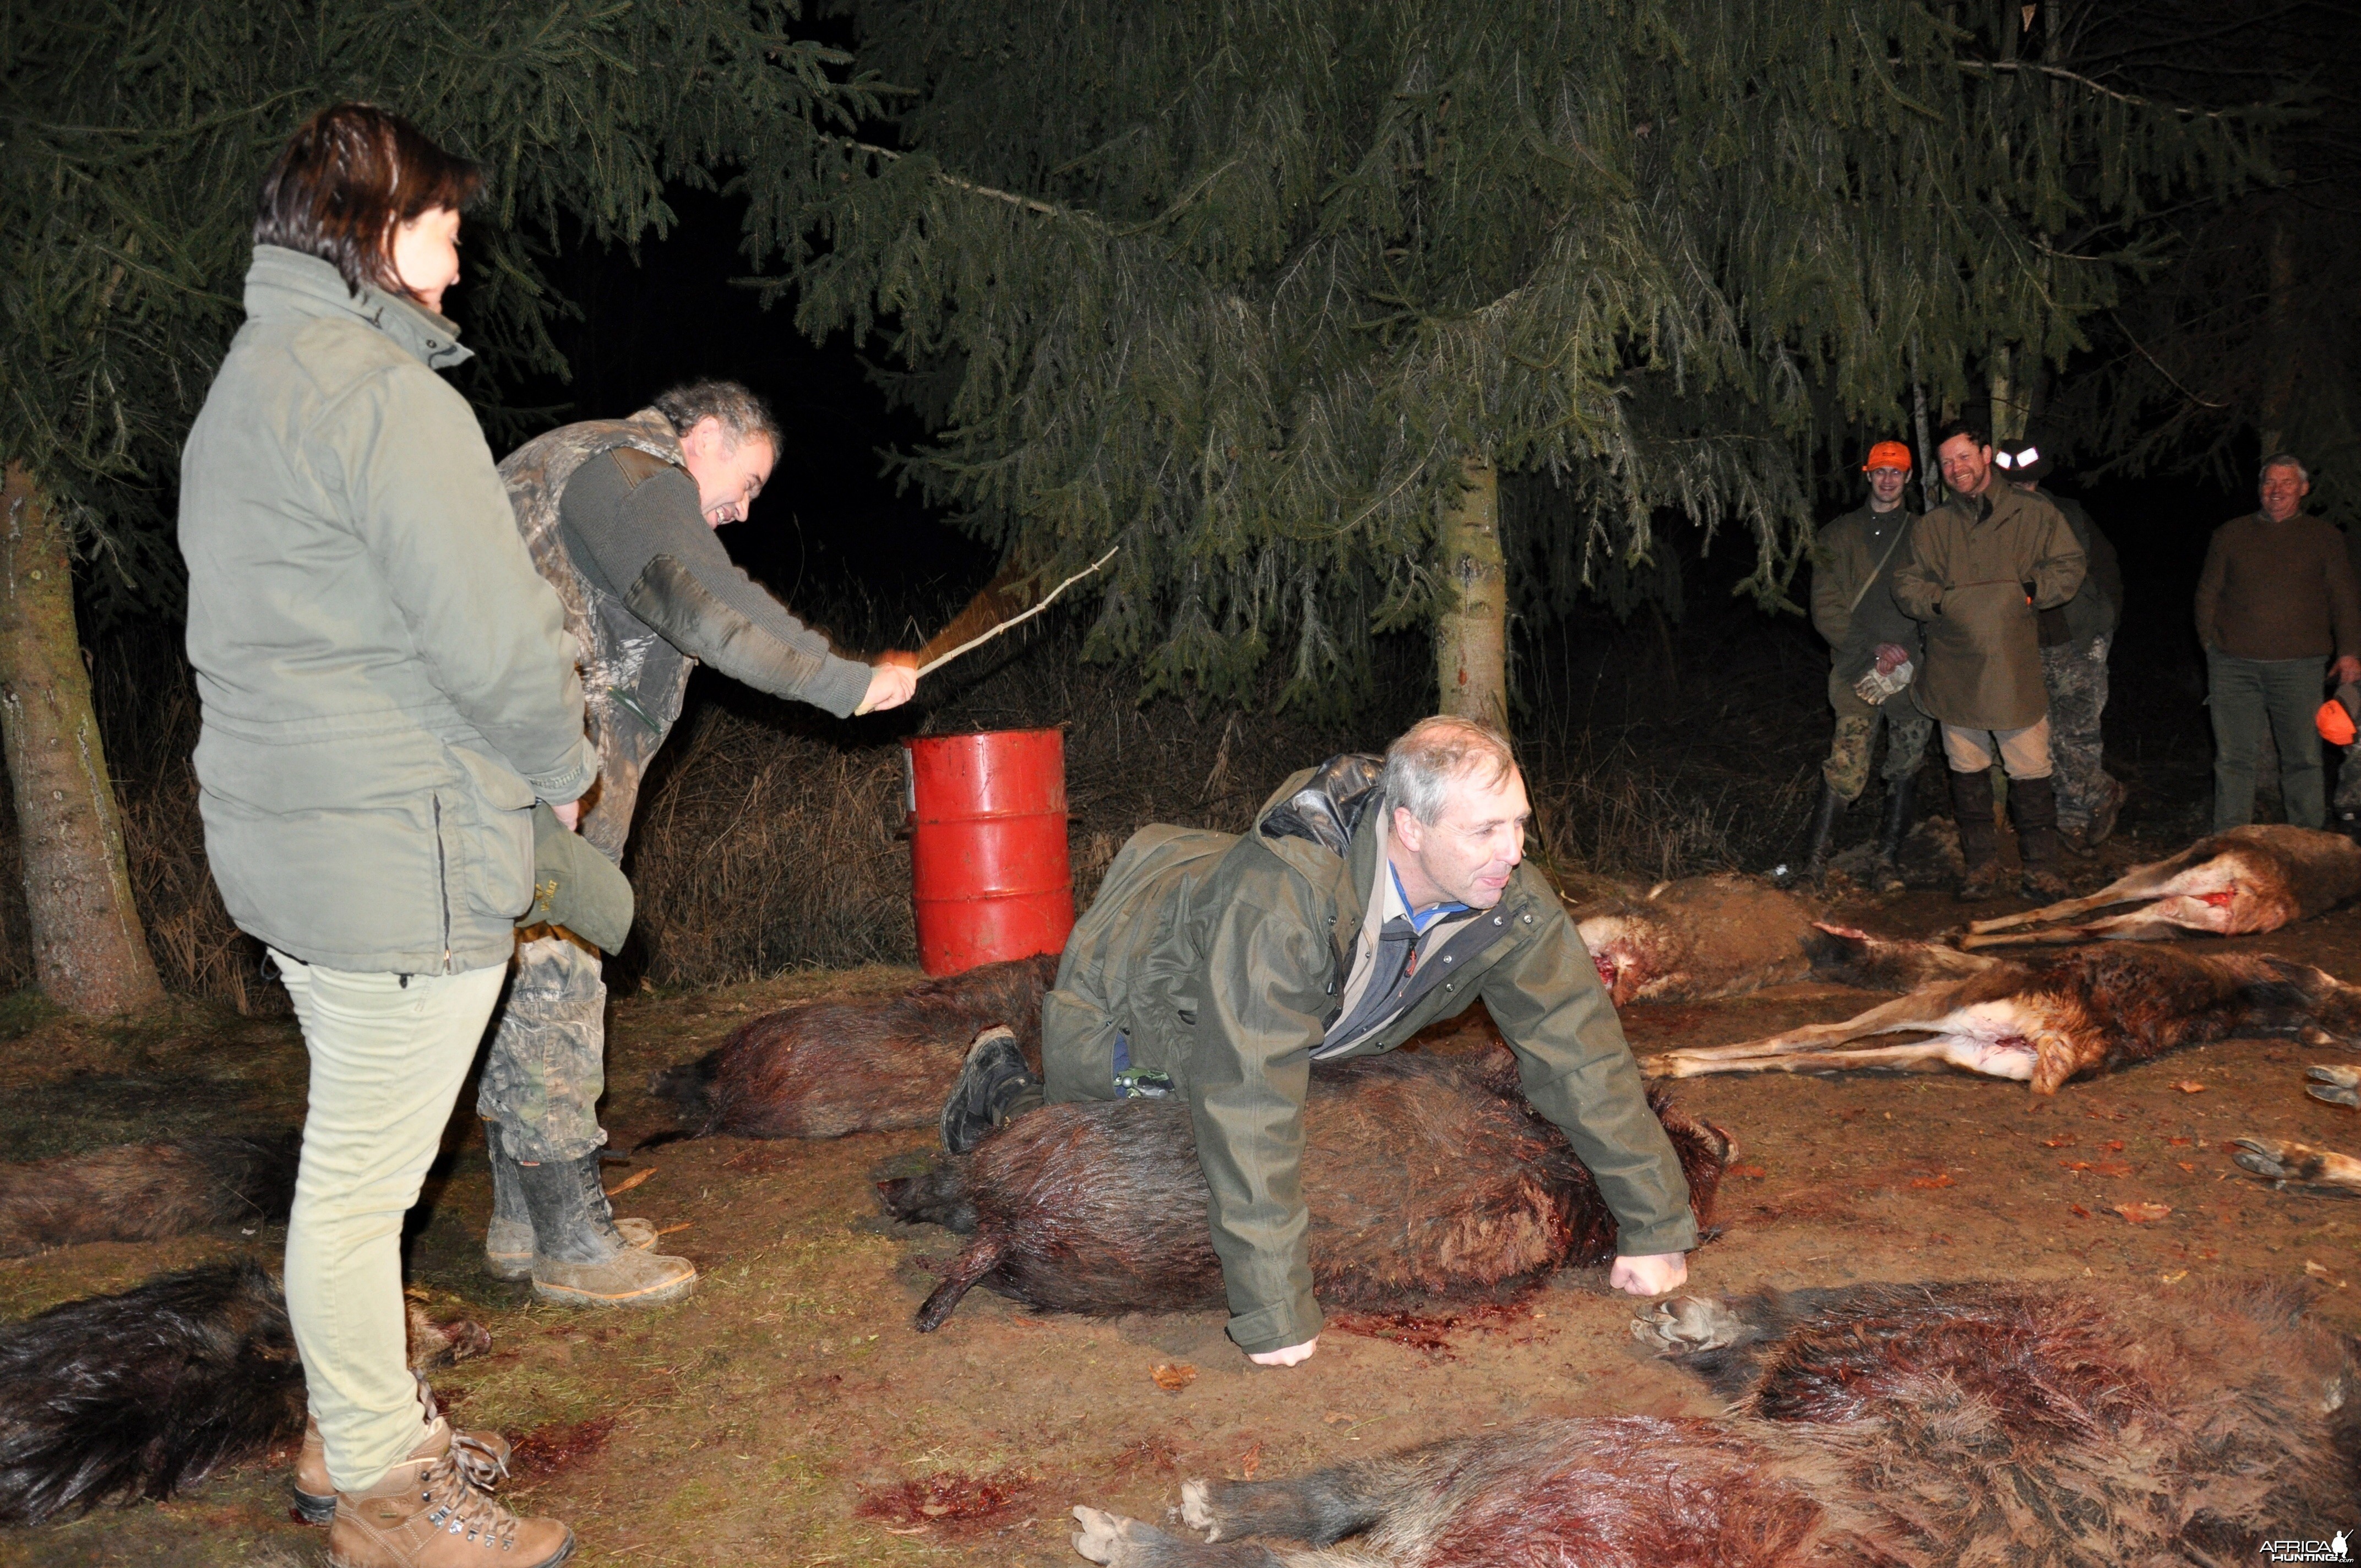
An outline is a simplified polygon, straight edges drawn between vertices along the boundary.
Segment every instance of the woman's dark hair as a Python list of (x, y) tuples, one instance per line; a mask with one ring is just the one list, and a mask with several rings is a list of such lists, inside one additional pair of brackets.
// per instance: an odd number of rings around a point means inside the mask
[(345, 103), (323, 110), (292, 135), (262, 180), (252, 239), (313, 256), (334, 264), (356, 296), (365, 285), (412, 298), (393, 269), (391, 247), (396, 226), (436, 207), (462, 212), (481, 189), (479, 165), (446, 152), (401, 115), (365, 103)]

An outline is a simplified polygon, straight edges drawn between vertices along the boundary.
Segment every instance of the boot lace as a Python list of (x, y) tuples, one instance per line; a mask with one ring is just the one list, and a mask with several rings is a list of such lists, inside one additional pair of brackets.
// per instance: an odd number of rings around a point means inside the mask
[(522, 1520), (481, 1488), (489, 1483), (478, 1478), (485, 1475), (496, 1478), (506, 1472), (498, 1460), (478, 1443), (455, 1437), (450, 1452), (427, 1468), (420, 1484), (428, 1524), (439, 1531), (489, 1549), (511, 1552)]

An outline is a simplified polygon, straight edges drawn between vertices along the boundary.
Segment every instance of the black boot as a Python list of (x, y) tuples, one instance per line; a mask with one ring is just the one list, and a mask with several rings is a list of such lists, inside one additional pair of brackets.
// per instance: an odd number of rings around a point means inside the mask
[(689, 1260), (640, 1250), (616, 1229), (599, 1175), (596, 1150), (576, 1160), (516, 1165), (516, 1174), (532, 1220), (534, 1251), (530, 1270), (537, 1296), (569, 1305), (654, 1305), (686, 1296), (697, 1280), (697, 1269)]
[(1997, 895), (2003, 874), (1998, 857), (1998, 832), (1993, 812), (1993, 791), (1988, 769), (1970, 773), (1952, 771), (1949, 775), (1953, 806), (1966, 871), (1955, 894), (1960, 902), (1978, 902)]
[(1877, 843), (1877, 866), (1874, 883), (1879, 892), (1902, 892), (1906, 886), (1899, 867), (1899, 854), (1912, 825), (1916, 773), (1890, 782)]
[(1848, 803), (1841, 799), (1823, 776), (1807, 834), (1806, 844), (1799, 875), (1802, 880), (1817, 885), (1826, 873), (1837, 817)]
[(2053, 778), (2020, 779), (2012, 782), (2012, 811), (2016, 826), (2020, 856), (2022, 890), (2026, 896), (2050, 900), (2064, 898), (2070, 890), (2058, 869), (2059, 846)]
[[(522, 1187), (520, 1164), (509, 1151), (507, 1140), (515, 1136), (488, 1119), (483, 1124), (493, 1191), (493, 1212), (486, 1232), (486, 1271), (502, 1280), (522, 1281), (532, 1277), (535, 1247), (533, 1220)], [(627, 1245), (642, 1252), (653, 1247), (657, 1233), (652, 1222), (638, 1218), (618, 1218), (612, 1223)]]
[(970, 1152), (984, 1136), (1029, 1102), (1038, 1104), (1040, 1083), (1027, 1064), (1011, 1028), (997, 1025), (980, 1034), (972, 1043), (959, 1079), (940, 1114), (940, 1134), (947, 1151), (959, 1156)]

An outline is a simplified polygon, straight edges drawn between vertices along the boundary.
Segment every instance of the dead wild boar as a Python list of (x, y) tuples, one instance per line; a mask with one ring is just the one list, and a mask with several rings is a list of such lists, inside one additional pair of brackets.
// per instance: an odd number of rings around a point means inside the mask
[[(165, 1274), (126, 1292), (67, 1302), (18, 1323), (0, 1325), (0, 1525), (37, 1524), (61, 1514), (80, 1514), (104, 1502), (166, 1498), (219, 1467), (252, 1461), (300, 1437), (305, 1424), (305, 1387), (279, 1284), (257, 1264), (245, 1259)], [(422, 1370), (487, 1351), (490, 1336), (473, 1321), (434, 1321), (415, 1301), (407, 1301), (411, 1365)]]
[[(2193, 952), (2183, 948), (2108, 945), (2006, 960), (1989, 955), (1956, 955), (1981, 970), (1930, 981), (1902, 997), (1838, 1023), (1808, 1025), (1732, 1045), (1677, 1049), (1642, 1059), (1642, 1071), (1656, 1079), (1758, 1071), (1817, 1072), (1857, 1069), (1938, 1070), (1947, 1067), (2029, 1083), (2036, 1092), (2053, 1093), (2065, 1082), (2155, 1058), (2187, 1045), (2268, 1035), (2290, 1036), (2311, 1045), (2361, 1047), (2361, 991), (2318, 969), (2266, 955)], [(1924, 1031), (1932, 1037), (1905, 1044), (1877, 1044), (1879, 1036)]]
[[(2102, 939), (2139, 940), (2174, 939), (2191, 933), (2229, 936), (2269, 931), (2317, 915), (2361, 891), (2361, 847), (2341, 834), (2276, 824), (2236, 828), (2201, 839), (2176, 856), (2137, 867), (2097, 894), (1971, 924), (1960, 945), (1967, 948), (2030, 944), (2067, 944)], [(2139, 902), (2144, 907), (2081, 925), (2055, 925), (2107, 906)]]
[[(1309, 1260), (1320, 1299), (1334, 1306), (1388, 1310), (1488, 1297), (1568, 1263), (1602, 1263), (1612, 1256), (1617, 1227), (1589, 1175), (1556, 1128), (1533, 1113), (1516, 1090), (1516, 1059), (1504, 1045), (1455, 1055), (1407, 1051), (1320, 1068), (1306, 1103), (1302, 1186), (1310, 1210)], [(1036, 1309), (1093, 1314), (1216, 1308), (1224, 1301), (1221, 1269), (1205, 1224), (1207, 1198), (1186, 1104), (1175, 1099), (1053, 1105), (1015, 1119), (964, 1157), (945, 1157), (926, 1175), (878, 1183), (885, 1211), (901, 1221), (942, 1223), (973, 1234), (917, 1313), (920, 1332), (939, 1327), (976, 1284)], [(1724, 1131), (1690, 1118), (1652, 1101), (1681, 1158), (1700, 1226), (1709, 1222), (1719, 1181), (1736, 1145)]]
[(299, 1147), (297, 1134), (287, 1132), (258, 1136), (211, 1136), (104, 1148), (93, 1152), (0, 1167), (0, 1257), (19, 1255), (46, 1248), (99, 1241), (151, 1241), (228, 1224), (253, 1226), (285, 1220), (291, 1205)]
[(2253, 1563), (2265, 1539), (2327, 1540), (2351, 1529), (2361, 1450), (2361, 1344), (2302, 1313), (2296, 1295), (2267, 1288), (2107, 1302), (2051, 1286), (1976, 1283), (1858, 1286), (1718, 1302), (1685, 1297), (1640, 1319), (1633, 1332), (1734, 1403), (1724, 1419), (1577, 1418), (1536, 1420), (1278, 1481), (1186, 1481), (1175, 1533), (1086, 1507), (1074, 1508), (1076, 1551), (1112, 1568), (1493, 1568), (1497, 1565), (1647, 1564), (1649, 1568), (1913, 1568), (2003, 1563), (2069, 1568)]
[(759, 1138), (832, 1138), (854, 1133), (933, 1125), (958, 1075), (964, 1054), (977, 1035), (994, 1025), (1013, 1028), (1028, 1060), (1038, 1070), (1041, 1000), (1055, 981), (1059, 954), (983, 965), (882, 997), (805, 1001), (744, 1024), (696, 1062), (658, 1071), (650, 1079), (650, 1092), (675, 1104), (693, 1137), (723, 1135)]

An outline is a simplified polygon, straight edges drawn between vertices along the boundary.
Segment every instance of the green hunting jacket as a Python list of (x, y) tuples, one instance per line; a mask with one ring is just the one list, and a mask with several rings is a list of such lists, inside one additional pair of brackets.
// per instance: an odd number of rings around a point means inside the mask
[(466, 358), (451, 323), (414, 304), (366, 288), (356, 297), (326, 260), (258, 246), (245, 287), (247, 313), (183, 449), (179, 540), (189, 569), (188, 653), (196, 672), (203, 720), (194, 757), (209, 863), (232, 917), (243, 930), (309, 964), (367, 972), (446, 973), (505, 964), (533, 890), (533, 802), (576, 800), (595, 777), (576, 659), (556, 596), (533, 569), (472, 409), (435, 373)]
[[(1311, 1061), (1338, 1012), (1370, 892), (1383, 868), (1374, 759), (1349, 757), (1292, 775), (1265, 805), (1246, 836), (1152, 825), (1126, 843), (1065, 948), (1056, 987), (1045, 1000), (1042, 1044), (1049, 1101), (1113, 1099), (1116, 1036), (1126, 1036), (1131, 1066), (1165, 1071), (1191, 1113), (1213, 1246), (1223, 1264), (1233, 1341), (1250, 1354), (1305, 1343), (1322, 1328), (1307, 1256), (1307, 1206), (1299, 1179)], [(1388, 1025), (1323, 1059), (1383, 1053), (1481, 999), (1521, 1060), (1523, 1093), (1536, 1110), (1563, 1130), (1620, 1222), (1619, 1253), (1638, 1256), (1687, 1251), (1697, 1243), (1686, 1182), (1589, 955), (1547, 883), (1522, 865), (1500, 899), (1419, 965), (1430, 985)]]
[(1891, 593), (1894, 576), (1910, 557), (1909, 532), (1916, 518), (1904, 504), (1881, 514), (1866, 503), (1819, 529), (1810, 556), (1813, 571), (1810, 606), (1813, 623), (1831, 649), (1830, 701), (1843, 712), (1855, 683), (1874, 664), (1878, 645), (1890, 641), (1902, 647), (1916, 670), (1925, 663), (1920, 624), (1902, 610)]
[(1998, 731), (2030, 727), (2048, 713), (2048, 700), (2039, 654), (2037, 611), (2063, 605), (2074, 597), (2086, 574), (2085, 556), (2064, 516), (2044, 497), (2016, 490), (1995, 476), (1982, 497), (1955, 496), (1917, 521), (1909, 543), (1910, 560), (1894, 576), (1894, 598), (1905, 611), (1925, 623), (1926, 663), (1910, 690), (1919, 710), (1945, 724)]

